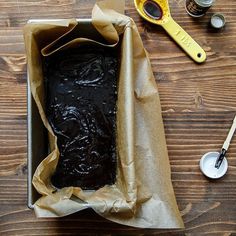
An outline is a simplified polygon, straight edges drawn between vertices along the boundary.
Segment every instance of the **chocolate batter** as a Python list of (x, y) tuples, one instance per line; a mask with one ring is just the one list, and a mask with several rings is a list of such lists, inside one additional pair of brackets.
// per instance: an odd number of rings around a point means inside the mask
[(83, 189), (97, 189), (107, 184), (112, 184), (115, 182), (116, 170), (116, 147), (115, 143), (116, 131), (116, 110), (118, 67), (117, 50), (95, 46), (87, 45), (71, 50), (62, 51), (44, 59), (44, 71), (46, 94), (46, 114), (50, 124), (57, 138), (57, 142), (60, 153), (59, 161), (55, 172), (51, 180), (53, 185), (59, 188), (71, 186), (77, 186)]

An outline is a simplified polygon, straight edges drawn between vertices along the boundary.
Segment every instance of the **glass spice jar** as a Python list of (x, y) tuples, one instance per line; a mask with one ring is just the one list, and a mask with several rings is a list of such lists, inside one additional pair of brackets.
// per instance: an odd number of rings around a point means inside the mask
[(214, 1), (215, 0), (186, 0), (186, 2), (185, 7), (188, 14), (193, 17), (199, 17), (203, 16), (212, 5)]

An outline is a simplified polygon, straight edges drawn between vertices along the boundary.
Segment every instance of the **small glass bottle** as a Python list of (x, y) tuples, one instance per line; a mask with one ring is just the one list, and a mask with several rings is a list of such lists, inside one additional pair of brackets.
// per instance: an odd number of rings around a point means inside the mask
[(186, 0), (186, 5), (185, 3), (186, 10), (189, 15), (193, 17), (199, 17), (203, 16), (212, 5), (214, 1), (215, 0)]

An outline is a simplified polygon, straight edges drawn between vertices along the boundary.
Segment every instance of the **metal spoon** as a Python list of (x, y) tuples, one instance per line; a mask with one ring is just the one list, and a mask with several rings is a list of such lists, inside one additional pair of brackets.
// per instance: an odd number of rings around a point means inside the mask
[(232, 125), (225, 141), (223, 145), (220, 153), (216, 152), (209, 152), (203, 155), (200, 161), (200, 168), (203, 173), (203, 174), (212, 179), (216, 179), (220, 178), (226, 173), (228, 168), (228, 164), (227, 160), (225, 156), (229, 146), (231, 140), (236, 129), (236, 117), (235, 115)]
[(232, 125), (225, 141), (222, 147), (221, 152), (219, 156), (216, 161), (215, 166), (215, 168), (219, 169), (220, 166), (225, 156), (227, 151), (230, 144), (230, 142), (234, 134), (236, 127), (236, 115), (235, 115)]

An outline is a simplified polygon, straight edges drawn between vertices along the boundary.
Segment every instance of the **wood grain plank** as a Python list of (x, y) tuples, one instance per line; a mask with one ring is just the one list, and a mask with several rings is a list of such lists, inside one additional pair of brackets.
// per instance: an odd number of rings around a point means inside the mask
[[(32, 231), (36, 235), (64, 235), (79, 235), (84, 233), (92, 236), (95, 229), (96, 234), (133, 235), (180, 235), (180, 231), (173, 232), (166, 230), (158, 230), (136, 229), (135, 228), (122, 226), (105, 220), (91, 211), (85, 211), (71, 215), (62, 219), (38, 219), (36, 222), (32, 217), (32, 213), (25, 209), (20, 209), (3, 215), (2, 232), (5, 235), (31, 235)], [(182, 206), (183, 208), (182, 212), (186, 227), (185, 234), (200, 235), (201, 233), (215, 235), (222, 235), (228, 232), (234, 233), (236, 231), (231, 229), (235, 226), (235, 215), (233, 216), (236, 207), (230, 203), (213, 201), (212, 200), (194, 203), (184, 201)], [(226, 214), (223, 220), (220, 217), (223, 213)], [(196, 225), (196, 220), (199, 223)], [(226, 211), (225, 208), (230, 209)], [(104, 222), (106, 226), (104, 229)], [(92, 230), (88, 230), (92, 228)]]

